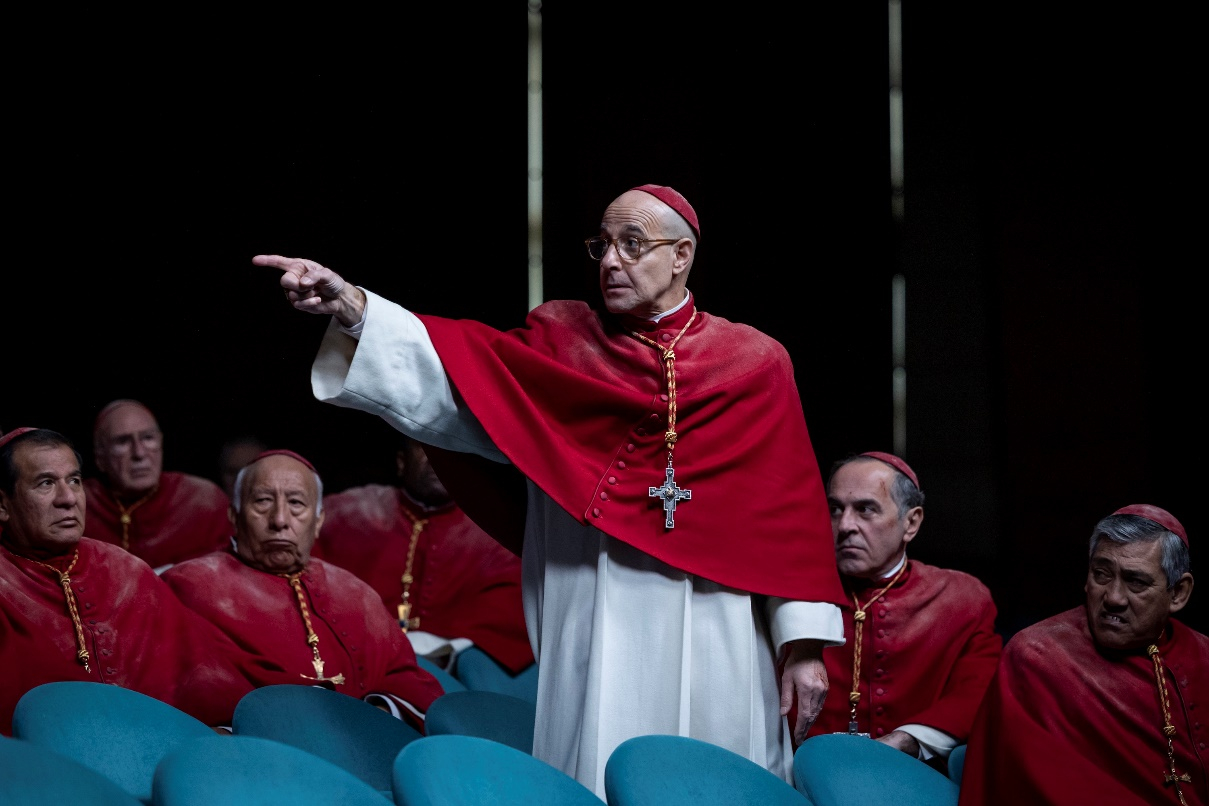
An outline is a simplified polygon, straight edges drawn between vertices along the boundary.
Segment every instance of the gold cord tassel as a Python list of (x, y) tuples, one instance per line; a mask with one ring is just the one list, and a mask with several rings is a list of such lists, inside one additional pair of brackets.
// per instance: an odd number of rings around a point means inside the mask
[(903, 564), (888, 584), (879, 590), (862, 607), (853, 592), (854, 615), (854, 651), (852, 687), (849, 697), (850, 707), (850, 713), (849, 734), (858, 734), (857, 715), (857, 709), (861, 696), (859, 688), (862, 651), (863, 628), (867, 609), (882, 597), (898, 580), (906, 570), (908, 564), (905, 558)]
[(1174, 755), (1173, 738), (1176, 733), (1176, 729), (1171, 720), (1169, 695), (1163, 672), (1163, 668), (1157, 645), (1150, 645), (1147, 650), (1147, 654), (1151, 657), (1155, 672), (1163, 718), (1162, 733), (1166, 739), (1169, 767), (1164, 776), (1164, 784), (1173, 786), (1179, 801), (1184, 806), (1188, 806), (1180, 787), (1180, 783), (1191, 783), (1191, 777), (1188, 773), (1179, 774), (1176, 770)]
[(313, 680), (321, 684), (332, 684), (328, 687), (345, 684), (345, 678), (342, 673), (330, 678), (324, 676), (324, 662), (320, 655), (318, 647), (319, 639), (313, 628), (301, 583), (301, 572), (284, 576), (289, 582), (295, 593), (307, 632), (306, 642), (311, 648), (313, 656), (312, 663), (317, 676), (313, 678), (300, 674), (304, 679)]

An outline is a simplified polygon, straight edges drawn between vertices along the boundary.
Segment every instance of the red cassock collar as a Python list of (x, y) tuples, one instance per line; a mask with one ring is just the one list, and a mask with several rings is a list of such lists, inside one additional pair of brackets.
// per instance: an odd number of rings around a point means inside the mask
[[(664, 438), (668, 418), (667, 379), (659, 351), (631, 335), (618, 321), (577, 301), (551, 301), (531, 311), (524, 327), (501, 332), (477, 321), (420, 316), (452, 382), (498, 447), (514, 465), (574, 518), (682, 570), (742, 590), (804, 600), (843, 603), (823, 482), (810, 441), (789, 355), (779, 343), (748, 326), (700, 312), (675, 347), (676, 431), (673, 480), (692, 497), (676, 504), (673, 529), (666, 528), (662, 500), (649, 494), (665, 482), (668, 453)], [(691, 302), (658, 323), (644, 324), (644, 335), (660, 344), (670, 343), (696, 310)]]

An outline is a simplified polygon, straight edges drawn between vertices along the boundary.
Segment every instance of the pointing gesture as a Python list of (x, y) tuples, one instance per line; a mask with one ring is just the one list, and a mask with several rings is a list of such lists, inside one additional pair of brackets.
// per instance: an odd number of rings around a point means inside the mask
[(286, 298), (294, 308), (310, 313), (335, 315), (344, 326), (351, 327), (361, 321), (366, 303), (365, 295), (361, 290), (349, 284), (337, 273), (312, 260), (271, 255), (258, 255), (252, 258), (253, 265), (274, 267), (283, 271), (279, 284), (284, 288)]

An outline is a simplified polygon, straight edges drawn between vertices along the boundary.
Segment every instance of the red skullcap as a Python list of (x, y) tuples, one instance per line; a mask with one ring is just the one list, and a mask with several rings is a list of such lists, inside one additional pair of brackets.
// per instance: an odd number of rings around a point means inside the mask
[(877, 459), (893, 467), (908, 477), (917, 488), (920, 489), (919, 481), (915, 473), (908, 465), (905, 461), (895, 455), (883, 452), (873, 451), (869, 452), (865, 452), (859, 455)]
[(1112, 513), (1114, 515), (1135, 515), (1149, 520), (1176, 534), (1186, 546), (1190, 545), (1185, 529), (1175, 517), (1165, 510), (1156, 506), (1144, 504), (1136, 504), (1124, 507)]
[(659, 199), (678, 213), (689, 223), (699, 240), (701, 236), (697, 215), (685, 197), (671, 187), (652, 184), (644, 184), (630, 189), (645, 192)]
[(9, 442), (22, 434), (32, 431), (41, 429), (31, 427), (20, 427), (0, 436), (0, 449)]
[(286, 449), (273, 449), (261, 452), (253, 461), (253, 463), (267, 457), (275, 455), (284, 455), (293, 458), (303, 464), (313, 472), (318, 472), (311, 462), (296, 452)]

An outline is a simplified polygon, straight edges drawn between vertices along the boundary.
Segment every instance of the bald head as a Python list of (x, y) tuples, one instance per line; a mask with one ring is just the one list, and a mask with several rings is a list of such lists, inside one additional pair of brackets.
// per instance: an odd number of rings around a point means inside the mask
[(139, 401), (128, 399), (119, 399), (110, 403), (99, 412), (94, 423), (94, 460), (111, 491), (120, 498), (128, 501), (150, 493), (158, 485), (163, 468), (163, 437), (157, 421), (151, 410)]
[[(602, 218), (600, 236), (611, 243), (600, 260), (599, 279), (604, 304), (611, 313), (649, 319), (673, 309), (685, 300), (687, 293), (687, 278), (695, 257), (696, 237), (692, 227), (679, 213), (655, 195), (641, 190), (631, 189), (617, 197), (606, 209)], [(624, 254), (616, 246), (622, 242), (635, 247), (631, 255)]]

